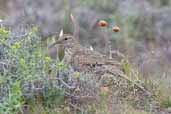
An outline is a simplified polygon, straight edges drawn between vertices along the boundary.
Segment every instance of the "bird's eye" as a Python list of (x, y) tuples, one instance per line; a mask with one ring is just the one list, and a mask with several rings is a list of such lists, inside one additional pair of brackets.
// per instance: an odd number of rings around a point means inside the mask
[(68, 38), (64, 38), (64, 40), (68, 40)]

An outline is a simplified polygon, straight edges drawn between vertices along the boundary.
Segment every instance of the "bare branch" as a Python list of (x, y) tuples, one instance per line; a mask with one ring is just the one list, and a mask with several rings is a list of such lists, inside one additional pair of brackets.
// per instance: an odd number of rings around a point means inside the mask
[(78, 21), (76, 20), (72, 13), (71, 12), (70, 16), (74, 26), (74, 31), (73, 35), (78, 41), (79, 39), (79, 37), (80, 29)]

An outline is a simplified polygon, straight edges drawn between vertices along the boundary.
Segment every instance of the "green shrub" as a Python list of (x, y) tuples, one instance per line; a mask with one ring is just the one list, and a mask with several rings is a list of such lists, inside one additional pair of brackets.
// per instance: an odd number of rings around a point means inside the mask
[[(48, 73), (56, 74), (57, 70), (60, 69), (62, 70), (64, 68), (64, 64), (62, 62), (58, 63), (58, 61), (54, 60), (51, 59), (48, 55), (46, 50), (42, 50), (41, 42), (41, 38), (37, 35), (37, 29), (36, 27), (32, 27), (32, 29), (27, 33), (21, 36), (17, 36), (13, 38), (11, 38), (10, 33), (6, 28), (0, 28), (0, 44), (3, 48), (3, 58), (0, 59), (4, 64), (2, 64), (3, 69), (2, 67), (0, 74), (0, 99), (2, 99), (0, 102), (0, 114), (16, 114), (21, 111), (21, 109), (22, 105), (26, 103), (29, 96), (31, 93), (31, 100), (34, 100), (36, 92), (37, 93), (39, 93), (39, 89), (41, 90), (40, 93), (43, 93), (43, 91), (46, 91), (45, 88), (50, 88), (52, 89), (48, 89), (47, 93), (43, 95), (37, 96), (38, 98), (43, 96), (44, 98), (43, 104), (45, 104), (43, 108), (47, 108), (46, 107), (50, 108), (49, 106), (50, 104), (52, 108), (52, 104), (56, 101), (58, 101), (54, 99), (58, 98), (59, 102), (55, 103), (59, 103), (64, 100), (63, 95), (63, 90), (58, 88), (57, 83), (55, 83), (51, 84), (51, 80), (49, 76), (50, 74)], [(55, 75), (52, 75), (53, 79)]]

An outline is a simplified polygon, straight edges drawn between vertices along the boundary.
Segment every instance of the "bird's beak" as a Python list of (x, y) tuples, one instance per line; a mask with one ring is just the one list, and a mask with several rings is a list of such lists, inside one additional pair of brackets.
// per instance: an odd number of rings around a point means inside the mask
[(62, 37), (63, 37), (64, 33), (63, 34), (63, 29), (60, 30), (62, 31), (60, 31), (58, 40), (56, 41), (47, 48), (51, 48), (58, 44), (61, 44), (62, 42), (63, 41), (59, 39)]
[(62, 42), (62, 40), (57, 40), (57, 41), (50, 45), (48, 48), (51, 48), (58, 44), (61, 44)]
[(62, 40), (58, 40), (54, 43), (57, 44), (61, 44), (62, 42)]

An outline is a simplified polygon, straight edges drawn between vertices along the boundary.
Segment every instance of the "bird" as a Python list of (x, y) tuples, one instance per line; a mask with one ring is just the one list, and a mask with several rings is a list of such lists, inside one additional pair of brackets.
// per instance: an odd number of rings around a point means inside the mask
[(141, 90), (145, 92), (149, 95), (150, 95), (150, 91), (149, 93), (144, 87), (130, 79), (128, 75), (122, 70), (122, 66), (121, 62), (116, 61), (114, 58), (111, 58), (96, 51), (89, 48), (83, 47), (79, 42), (77, 38), (70, 34), (62, 34), (58, 39), (58, 40), (53, 43), (48, 47), (51, 48), (52, 48), (57, 45), (61, 45), (64, 47), (65, 53), (64, 58), (63, 58), (65, 63), (72, 66), (74, 70), (81, 72), (86, 72), (90, 70), (96, 73), (100, 72), (98, 71), (102, 72), (102, 75), (106, 73), (108, 73), (111, 75), (118, 76), (125, 80), (132, 83)]
[(106, 55), (104, 55), (96, 51), (89, 48), (83, 47), (75, 37), (74, 39), (74, 36), (70, 34), (64, 34), (60, 37), (59, 37), (57, 41), (49, 46), (49, 48), (53, 48), (54, 47), (58, 44), (58, 45), (62, 45), (64, 47), (65, 53), (64, 61), (68, 64), (70, 64), (76, 68), (78, 70), (86, 70), (84, 69), (88, 66), (101, 66), (105, 65), (120, 66), (121, 64), (120, 62), (116, 61), (115, 60), (110, 58)]

